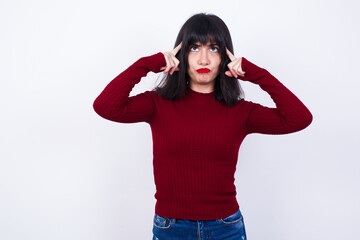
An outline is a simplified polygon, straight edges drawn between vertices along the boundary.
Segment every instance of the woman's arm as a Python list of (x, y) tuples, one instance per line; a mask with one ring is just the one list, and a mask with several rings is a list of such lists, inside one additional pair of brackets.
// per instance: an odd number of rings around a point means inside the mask
[(285, 134), (299, 131), (307, 127), (312, 121), (312, 115), (306, 106), (288, 89), (266, 70), (257, 66), (249, 61), (245, 58), (242, 58), (241, 67), (247, 73), (243, 76), (239, 76), (240, 80), (249, 81), (260, 86), (260, 88), (268, 93), (276, 104), (276, 108), (265, 107), (259, 104), (252, 103), (252, 107), (246, 125), (246, 129), (248, 133), (280, 134)]
[(95, 100), (93, 104), (93, 108), (97, 114), (106, 119), (117, 122), (126, 123), (142, 122), (142, 121), (150, 123), (156, 110), (149, 91), (139, 94), (135, 96), (129, 97), (131, 91), (135, 84), (139, 83), (142, 77), (146, 76), (149, 71), (157, 73), (160, 72), (160, 68), (166, 65), (166, 62), (163, 53), (159, 52), (159, 53), (149, 56), (141, 58), (128, 68), (112, 80)]

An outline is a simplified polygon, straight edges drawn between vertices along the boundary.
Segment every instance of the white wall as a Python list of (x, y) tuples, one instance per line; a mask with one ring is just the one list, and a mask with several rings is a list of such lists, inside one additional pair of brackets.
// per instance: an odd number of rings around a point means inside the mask
[[(104, 120), (93, 111), (92, 104), (95, 98), (112, 79), (140, 57), (171, 50), (180, 27), (192, 15), (199, 12), (215, 13), (226, 22), (232, 34), (236, 56), (244, 56), (259, 66), (264, 67), (297, 95), (313, 113), (314, 121), (306, 130), (289, 135), (275, 136), (255, 134), (247, 137), (241, 147), (236, 175), (237, 196), (244, 218), (248, 239), (274, 239), (278, 240), (323, 239), (358, 239), (360, 232), (359, 154), (360, 115), (359, 110), (359, 40), (360, 4), (357, 0), (303, 1), (179, 1), (175, 3), (167, 1), (84, 1), (78, 0), (46, 1), (0, 1), (0, 100), (1, 115), (0, 136), (0, 239), (7, 240), (54, 240), (73, 240), (151, 239), (155, 199), (155, 187), (153, 179), (151, 129), (146, 123), (120, 124)], [(245, 82), (246, 99), (272, 106), (271, 98), (257, 86)], [(151, 73), (134, 88), (131, 96), (152, 88), (158, 83), (159, 74)]]

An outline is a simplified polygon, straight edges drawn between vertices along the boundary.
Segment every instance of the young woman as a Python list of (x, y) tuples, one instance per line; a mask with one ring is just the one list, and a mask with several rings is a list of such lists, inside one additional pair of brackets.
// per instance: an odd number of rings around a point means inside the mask
[[(246, 135), (253, 133), (274, 134), (285, 134), (299, 131), (307, 127), (312, 122), (312, 115), (298, 98), (265, 69), (257, 66), (245, 58), (234, 56), (231, 36), (225, 23), (218, 16), (200, 13), (193, 16), (185, 22), (179, 33), (173, 50), (141, 58), (110, 82), (96, 99), (93, 105), (95, 112), (106, 119), (122, 123), (146, 122), (151, 126), (153, 142), (153, 163), (156, 188), (156, 202), (153, 226), (153, 239), (167, 240), (178, 239), (208, 239), (217, 240), (246, 239), (243, 217), (236, 199), (236, 188), (234, 184), (234, 175), (236, 168), (239, 147)], [(256, 84), (270, 95), (277, 108), (269, 108), (243, 99), (238, 79)], [(162, 71), (166, 74), (161, 84), (153, 90), (129, 97), (131, 90), (149, 71), (157, 73)]]

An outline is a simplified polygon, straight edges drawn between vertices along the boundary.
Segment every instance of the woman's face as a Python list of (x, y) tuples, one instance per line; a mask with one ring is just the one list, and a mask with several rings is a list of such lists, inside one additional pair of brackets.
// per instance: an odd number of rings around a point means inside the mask
[(190, 46), (188, 57), (188, 67), (187, 72), (190, 78), (191, 85), (209, 85), (213, 87), (215, 83), (215, 80), (219, 73), (219, 68), (221, 61), (221, 56), (219, 47), (216, 43), (207, 42), (206, 45), (201, 45), (200, 41), (195, 43), (195, 44)]

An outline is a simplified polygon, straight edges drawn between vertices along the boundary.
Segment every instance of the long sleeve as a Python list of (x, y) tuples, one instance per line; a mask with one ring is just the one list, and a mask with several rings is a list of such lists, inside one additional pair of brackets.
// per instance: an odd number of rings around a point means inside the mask
[(257, 66), (249, 61), (245, 58), (242, 59), (242, 68), (246, 73), (244, 77), (238, 77), (245, 81), (249, 81), (260, 86), (260, 88), (267, 92), (275, 102), (276, 108), (265, 107), (259, 104), (252, 103), (252, 108), (246, 124), (246, 129), (248, 133), (280, 134), (290, 133), (299, 131), (307, 127), (312, 121), (312, 115), (305, 105), (288, 89), (266, 70)]
[(149, 71), (156, 73), (160, 72), (160, 67), (167, 65), (163, 54), (160, 51), (159, 53), (149, 56), (141, 58), (128, 68), (112, 80), (95, 100), (93, 104), (93, 108), (97, 114), (106, 119), (117, 122), (125, 123), (142, 122), (142, 121), (150, 123), (156, 110), (149, 91), (139, 94), (135, 96), (129, 97), (131, 91), (135, 85), (140, 82), (141, 78), (147, 75)]

